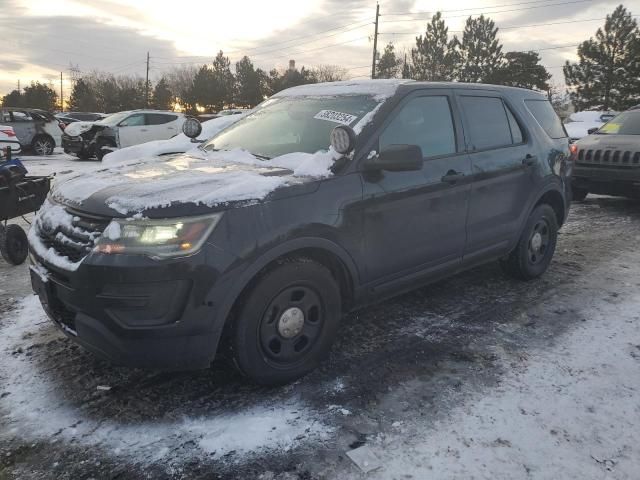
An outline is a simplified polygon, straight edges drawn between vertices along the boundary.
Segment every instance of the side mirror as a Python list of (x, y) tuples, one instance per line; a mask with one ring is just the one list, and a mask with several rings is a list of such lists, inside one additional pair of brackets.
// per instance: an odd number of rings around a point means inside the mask
[(202, 132), (202, 126), (200, 122), (195, 118), (191, 117), (187, 117), (184, 122), (182, 126), (182, 130), (184, 134), (188, 137), (192, 139), (191, 141), (195, 143), (197, 138)]
[(598, 131), (599, 129), (599, 127), (592, 127), (587, 130), (588, 135), (590, 135)]
[(423, 165), (423, 154), (421, 149), (418, 145), (394, 144), (382, 148), (379, 154), (367, 160), (365, 163), (367, 170), (404, 171), (417, 171), (422, 169)]

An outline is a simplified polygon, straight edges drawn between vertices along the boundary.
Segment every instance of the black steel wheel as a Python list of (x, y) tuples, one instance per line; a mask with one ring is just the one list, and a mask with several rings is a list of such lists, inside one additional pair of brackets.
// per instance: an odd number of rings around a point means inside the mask
[(531, 214), (516, 246), (506, 259), (501, 260), (501, 265), (506, 273), (516, 278), (524, 280), (530, 280), (538, 277), (546, 271), (552, 259), (556, 246), (558, 231), (558, 224), (555, 212), (551, 206), (543, 204), (536, 207)]
[(14, 265), (19, 265), (25, 262), (28, 255), (28, 242), (26, 232), (18, 225), (12, 224), (5, 227), (0, 227), (0, 253), (7, 262)]
[(341, 314), (341, 300), (339, 286), (329, 269), (314, 261), (304, 258), (285, 260), (262, 275), (243, 299), (235, 318), (231, 319), (232, 334), (229, 339), (232, 357), (240, 372), (260, 384), (276, 385), (290, 382), (313, 370), (329, 351), (337, 330)]

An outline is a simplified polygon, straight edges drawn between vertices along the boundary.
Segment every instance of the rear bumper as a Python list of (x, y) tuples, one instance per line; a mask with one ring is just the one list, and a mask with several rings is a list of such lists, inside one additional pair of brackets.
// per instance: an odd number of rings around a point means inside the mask
[(605, 168), (599, 167), (593, 168), (576, 165), (573, 170), (572, 179), (572, 185), (587, 190), (592, 193), (610, 195), (635, 196), (640, 195), (640, 168)]
[(17, 141), (0, 140), (0, 149), (4, 150), (8, 147), (12, 148), (11, 149), (12, 153), (16, 154), (21, 152), (21, 146), (19, 142)]

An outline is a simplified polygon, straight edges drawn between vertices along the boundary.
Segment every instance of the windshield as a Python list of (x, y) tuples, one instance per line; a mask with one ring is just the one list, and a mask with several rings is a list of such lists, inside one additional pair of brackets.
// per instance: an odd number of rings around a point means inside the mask
[(599, 134), (632, 135), (640, 135), (640, 111), (628, 112), (624, 112), (614, 118), (608, 123), (601, 127), (597, 132)]
[(121, 121), (130, 115), (131, 112), (118, 112), (120, 113), (116, 113), (109, 115), (103, 119), (98, 121), (97, 123), (112, 126), (116, 125)]
[(372, 96), (362, 95), (360, 96), (304, 97), (278, 97), (267, 100), (252, 113), (214, 137), (201, 148), (205, 150), (228, 150), (239, 148), (246, 150), (257, 156), (271, 158), (295, 152), (315, 153), (321, 150), (328, 150), (330, 132), (336, 125), (343, 124), (353, 126), (365, 115), (376, 107), (377, 103)]

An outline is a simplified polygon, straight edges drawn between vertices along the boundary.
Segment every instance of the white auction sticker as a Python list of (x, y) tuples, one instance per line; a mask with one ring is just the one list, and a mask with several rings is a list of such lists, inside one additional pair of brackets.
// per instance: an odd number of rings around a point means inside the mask
[(315, 115), (314, 118), (329, 121), (346, 125), (349, 125), (355, 121), (358, 117), (350, 114), (335, 111), (327, 110), (322, 110)]

